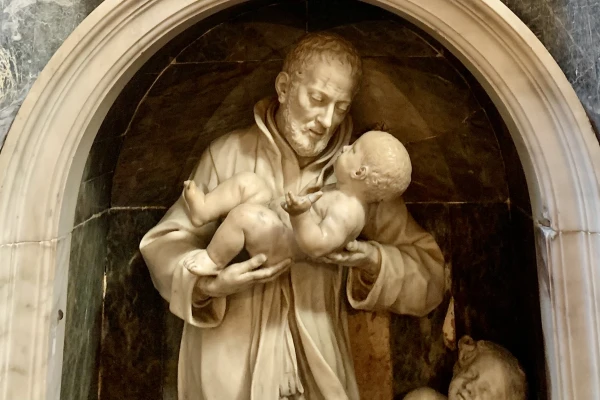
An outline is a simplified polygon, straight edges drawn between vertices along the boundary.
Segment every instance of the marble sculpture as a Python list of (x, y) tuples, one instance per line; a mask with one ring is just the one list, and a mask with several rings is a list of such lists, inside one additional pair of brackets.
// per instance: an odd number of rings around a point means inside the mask
[[(207, 252), (219, 225), (217, 221), (192, 223), (183, 194), (157, 225), (143, 237), (140, 247), (156, 288), (169, 303), (171, 312), (185, 321), (180, 350), (178, 372), (178, 399), (219, 400), (358, 399), (359, 395), (349, 345), (345, 296), (352, 307), (364, 310), (387, 310), (395, 313), (424, 316), (440, 304), (444, 290), (443, 256), (433, 237), (422, 229), (409, 214), (401, 197), (355, 206), (364, 209), (365, 222), (358, 240), (343, 248), (336, 245), (355, 236), (358, 228), (330, 247), (336, 249), (328, 254), (318, 251), (319, 259), (270, 259), (266, 249), (245, 260), (237, 259), (224, 268), (213, 262)], [(273, 198), (283, 198), (288, 192), (288, 210), (297, 225), (302, 223), (301, 210), (315, 200), (315, 193), (323, 191), (323, 198), (314, 204), (326, 203), (327, 188), (336, 183), (335, 160), (341, 163), (345, 156), (337, 157), (350, 142), (352, 122), (348, 114), (352, 100), (359, 88), (362, 71), (361, 59), (354, 47), (344, 39), (329, 33), (311, 33), (302, 38), (288, 54), (275, 82), (276, 97), (259, 101), (254, 108), (255, 123), (246, 128), (226, 134), (213, 141), (203, 154), (190, 179), (199, 190), (207, 194), (239, 173), (254, 173), (261, 178)], [(265, 243), (270, 249), (278, 243)]]

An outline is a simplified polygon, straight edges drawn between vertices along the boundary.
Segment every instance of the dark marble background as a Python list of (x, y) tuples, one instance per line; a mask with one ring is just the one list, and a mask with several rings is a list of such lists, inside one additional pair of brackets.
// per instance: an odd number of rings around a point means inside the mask
[[(448, 290), (444, 303), (424, 319), (385, 314), (389, 338), (391, 379), (386, 378), (386, 366), (371, 365), (375, 378), (360, 390), (370, 394), (387, 384), (396, 399), (418, 385), (428, 385), (445, 390), (457, 355), (443, 345), (441, 328), (450, 296), (455, 295), (457, 334), (494, 340), (508, 347), (522, 361), (528, 375), (533, 399), (545, 399), (545, 371), (530, 207), (525, 181), (512, 140), (490, 100), (468, 71), (433, 39), (410, 24), (378, 8), (352, 1), (299, 0), (251, 2), (228, 9), (195, 25), (166, 45), (134, 76), (113, 105), (94, 142), (80, 191), (74, 234), (69, 285), (66, 343), (62, 399), (176, 399), (176, 371), (181, 322), (172, 316), (154, 288), (137, 247), (143, 234), (158, 221), (177, 196), (204, 148), (216, 137), (252, 122), (252, 106), (258, 99), (275, 94), (273, 83), (287, 49), (303, 32), (329, 28), (357, 44), (365, 63), (364, 85), (352, 108), (357, 134), (380, 123), (405, 143), (413, 161), (413, 183), (405, 195), (411, 213), (437, 240), (447, 260)], [(355, 312), (351, 314), (350, 331), (356, 333), (354, 353), (358, 365), (368, 365), (369, 355), (381, 350), (382, 345), (368, 340), (360, 327), (372, 314)], [(107, 284), (102, 308), (103, 275)]]
[(0, 5), (0, 74), (3, 78), (0, 82), (0, 149), (22, 102), (39, 74), (59, 47), (88, 14), (100, 4), (103, 0), (46, 0), (42, 1), (20, 0), (1, 0)]
[(557, 62), (573, 87), (588, 114), (596, 133), (596, 137), (600, 140), (600, 6), (600, 1), (593, 0), (500, 0), (512, 11), (533, 31)]

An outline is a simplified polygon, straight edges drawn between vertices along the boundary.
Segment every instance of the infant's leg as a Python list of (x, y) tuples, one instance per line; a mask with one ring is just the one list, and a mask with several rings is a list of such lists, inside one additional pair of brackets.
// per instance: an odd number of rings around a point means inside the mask
[(294, 256), (295, 244), (292, 231), (283, 224), (275, 212), (262, 205), (250, 204), (243, 204), (234, 208), (227, 216), (216, 232), (207, 248), (208, 255), (219, 268), (223, 268), (245, 248), (251, 256), (262, 253), (268, 257), (265, 266), (276, 264), (281, 261)]
[(224, 181), (207, 194), (205, 194), (197, 187), (193, 181), (186, 181), (184, 184), (184, 190), (183, 194), (190, 213), (190, 219), (193, 225), (197, 226), (201, 226), (208, 222), (213, 221), (225, 215), (238, 205), (246, 203), (259, 204), (267, 204), (271, 199), (271, 192), (264, 181), (257, 175), (251, 172), (243, 172), (234, 175), (230, 178)]

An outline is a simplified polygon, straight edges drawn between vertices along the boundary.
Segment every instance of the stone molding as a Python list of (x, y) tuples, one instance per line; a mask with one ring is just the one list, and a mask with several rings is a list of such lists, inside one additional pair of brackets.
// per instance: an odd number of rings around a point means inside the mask
[[(0, 155), (0, 363), (0, 399), (59, 399), (65, 321), (58, 318), (59, 310), (65, 310), (70, 241), (76, 201), (84, 165), (96, 133), (111, 104), (125, 84), (158, 48), (189, 26), (215, 12), (243, 1), (239, 0), (106, 0), (70, 35), (39, 76), (18, 113)], [(498, 0), (367, 0), (417, 24), (449, 48), (469, 68), (489, 94), (508, 125), (525, 170), (537, 232), (538, 272), (551, 399), (587, 399), (600, 393), (600, 287), (600, 223), (600, 148), (581, 104), (561, 70), (532, 32)]]

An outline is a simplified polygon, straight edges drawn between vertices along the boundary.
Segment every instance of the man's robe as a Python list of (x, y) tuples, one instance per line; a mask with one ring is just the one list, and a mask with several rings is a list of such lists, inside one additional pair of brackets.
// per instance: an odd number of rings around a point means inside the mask
[[(216, 222), (195, 229), (186, 215), (182, 196), (157, 225), (144, 236), (140, 248), (150, 270), (154, 285), (170, 304), (170, 311), (185, 321), (179, 360), (178, 390), (180, 400), (275, 400), (286, 394), (286, 387), (292, 393), (303, 393), (306, 399), (359, 399), (349, 346), (344, 293), (353, 308), (368, 310), (387, 310), (397, 313), (421, 316), (431, 311), (441, 302), (443, 287), (443, 257), (433, 238), (419, 227), (408, 213), (402, 199), (371, 206), (363, 233), (380, 250), (382, 267), (377, 277), (362, 276), (359, 271), (329, 264), (299, 262), (292, 265), (289, 271), (276, 280), (224, 298), (213, 298), (201, 304), (192, 304), (192, 291), (197, 279), (180, 262), (191, 252), (206, 248), (216, 228)], [(192, 177), (198, 187), (210, 190), (237, 172), (252, 171), (264, 178), (277, 198), (288, 191), (303, 194), (314, 191), (335, 180), (332, 168), (334, 158), (349, 141), (352, 128), (350, 118), (344, 120), (321, 157), (301, 169), (295, 153), (277, 131), (274, 119), (277, 102), (264, 99), (255, 106), (255, 125), (223, 136), (213, 142), (204, 153)], [(217, 273), (206, 268), (205, 275)]]

